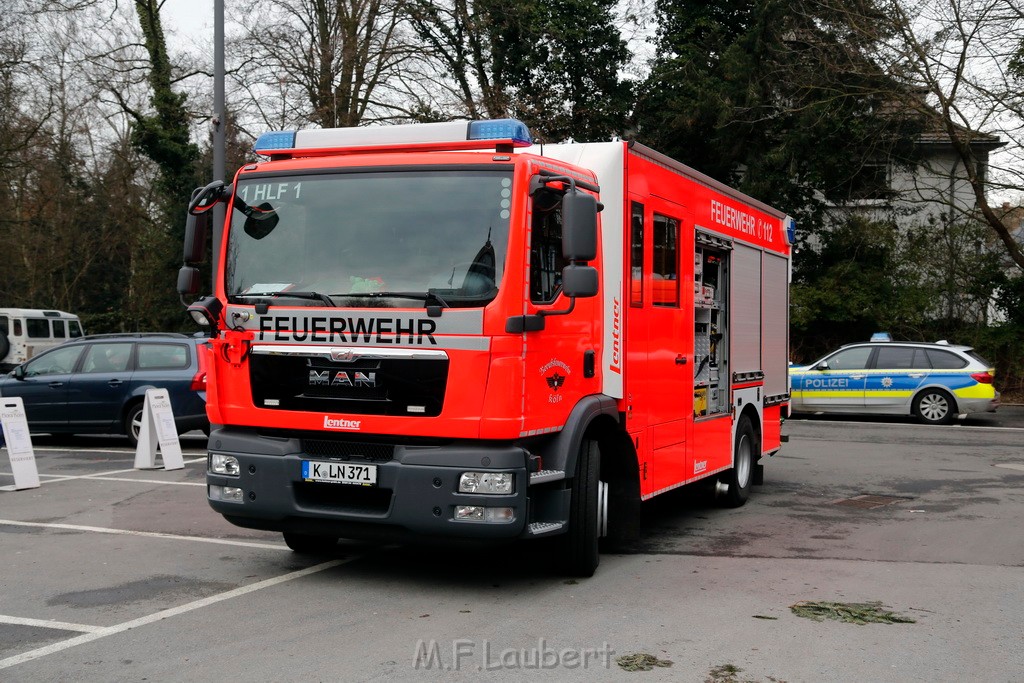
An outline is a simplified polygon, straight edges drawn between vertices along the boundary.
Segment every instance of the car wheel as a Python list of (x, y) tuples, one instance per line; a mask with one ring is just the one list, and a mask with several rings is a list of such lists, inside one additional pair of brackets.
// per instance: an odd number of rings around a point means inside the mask
[(129, 441), (133, 448), (138, 445), (142, 425), (143, 409), (143, 403), (139, 402), (129, 407), (124, 420), (123, 426), (123, 430)]
[(597, 442), (589, 439), (584, 439), (580, 447), (575, 474), (571, 483), (571, 492), (569, 528), (562, 547), (560, 561), (562, 571), (570, 576), (592, 577), (599, 563), (600, 509), (599, 500), (601, 492), (600, 477), (600, 454)]
[(949, 393), (940, 389), (929, 389), (922, 392), (915, 398), (913, 406), (914, 413), (920, 421), (926, 424), (943, 425), (951, 423), (957, 413), (955, 401)]
[(734, 449), (734, 466), (724, 476), (721, 481), (727, 485), (728, 490), (723, 499), (723, 504), (728, 507), (739, 507), (746, 503), (749, 496), (753, 482), (758, 449), (758, 439), (749, 417), (744, 414), (737, 425)]
[(337, 544), (338, 538), (330, 536), (324, 536), (301, 534), (290, 532), (284, 532), (283, 536), (286, 544), (290, 549), (299, 554), (320, 555), (330, 554)]

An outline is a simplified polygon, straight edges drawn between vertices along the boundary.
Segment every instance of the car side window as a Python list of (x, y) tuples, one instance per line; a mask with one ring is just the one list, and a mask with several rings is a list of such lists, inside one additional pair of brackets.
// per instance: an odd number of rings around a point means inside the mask
[(869, 347), (857, 347), (841, 351), (826, 359), (830, 370), (856, 370), (865, 369), (873, 348)]
[(82, 366), (81, 372), (88, 373), (124, 372), (128, 369), (131, 353), (131, 343), (97, 343), (90, 346)]
[(966, 360), (955, 354), (947, 351), (928, 349), (927, 353), (933, 367), (937, 369), (963, 369), (968, 363)]
[(138, 369), (176, 369), (187, 368), (190, 364), (187, 347), (180, 344), (166, 344), (144, 343), (139, 346), (137, 364)]
[(32, 377), (71, 373), (82, 351), (82, 346), (71, 346), (73, 347), (59, 348), (54, 350), (28, 362), (25, 366), (25, 377)]
[(906, 347), (880, 347), (875, 362), (875, 367), (879, 369), (886, 369), (903, 370), (913, 368), (913, 364), (915, 349)]

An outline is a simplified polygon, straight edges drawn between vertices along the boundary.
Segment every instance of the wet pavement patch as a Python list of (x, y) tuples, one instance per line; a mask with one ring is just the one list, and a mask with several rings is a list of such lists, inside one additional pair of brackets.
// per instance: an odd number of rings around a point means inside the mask
[(90, 608), (143, 601), (159, 597), (163, 599), (180, 596), (198, 599), (236, 588), (234, 584), (201, 581), (193, 578), (180, 576), (162, 575), (114, 586), (77, 592), (62, 593), (47, 600), (48, 606), (67, 606), (75, 608)]

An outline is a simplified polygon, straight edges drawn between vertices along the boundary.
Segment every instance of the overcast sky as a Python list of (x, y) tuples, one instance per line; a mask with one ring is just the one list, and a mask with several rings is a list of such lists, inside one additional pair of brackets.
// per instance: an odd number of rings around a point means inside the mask
[[(213, 30), (213, 14), (214, 0), (165, 0), (162, 13), (165, 31), (174, 33), (175, 42), (186, 42), (200, 40), (206, 35), (212, 50)], [(225, 14), (227, 14), (232, 0), (226, 0)]]

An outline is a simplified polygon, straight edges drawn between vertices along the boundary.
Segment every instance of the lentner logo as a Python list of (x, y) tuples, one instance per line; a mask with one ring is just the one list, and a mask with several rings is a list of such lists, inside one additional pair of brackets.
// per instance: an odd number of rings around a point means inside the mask
[(353, 430), (360, 430), (361, 420), (332, 419), (328, 416), (324, 416), (323, 428), (326, 429)]

